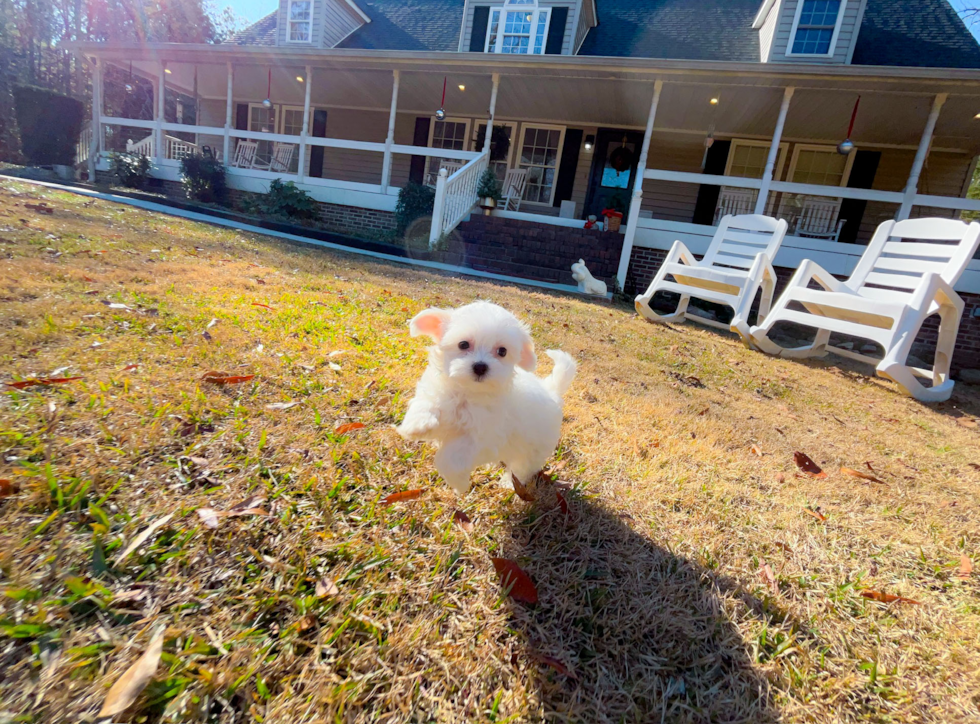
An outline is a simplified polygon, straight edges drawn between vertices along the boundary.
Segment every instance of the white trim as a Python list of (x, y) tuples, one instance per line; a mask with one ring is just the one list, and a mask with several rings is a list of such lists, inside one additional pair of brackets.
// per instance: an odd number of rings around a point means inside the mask
[[(302, 114), (305, 106), (297, 105), (277, 104), (278, 111), (276, 121), (277, 133), (283, 135), (294, 136), (299, 139), (303, 133), (293, 134), (286, 134), (284, 129), (285, 123), (285, 115), (287, 111), (298, 111)], [(309, 122), (304, 118), (302, 123), (306, 124)], [(310, 106), (310, 112), (314, 110), (314, 106)]]
[[(521, 123), (518, 139), (522, 148), (526, 129), (531, 128), (537, 129), (556, 130), (560, 131), (556, 157), (554, 179), (552, 184), (550, 197), (548, 202), (534, 202), (522, 199), (522, 204), (543, 207), (549, 207), (553, 205), (561, 164), (565, 136), (567, 127), (559, 125), (538, 123)], [(526, 164), (522, 164), (519, 155), (515, 157), (514, 168), (523, 168)], [(532, 167), (549, 168), (536, 164), (527, 164), (528, 170)], [(527, 193), (528, 184), (524, 188)]]
[(370, 17), (352, 0), (345, 0), (346, 4), (359, 16), (364, 20), (364, 23), (368, 23), (372, 22)]
[[(534, 0), (533, 4), (511, 4), (510, 0), (506, 0), (502, 5), (490, 6), (484, 48), (485, 53), (503, 54), (502, 49), (507, 12), (531, 12), (532, 16), (528, 38), (528, 53), (506, 53), (506, 55), (514, 55), (523, 56), (527, 55), (542, 56), (547, 54), (546, 50), (553, 8), (541, 6), (538, 0)], [(537, 31), (543, 13), (545, 17), (545, 25), (543, 35), (543, 41), (540, 53), (535, 53), (535, 41), (538, 35)], [(490, 37), (493, 24), (493, 12), (499, 12), (498, 30), (495, 44), (492, 50), (490, 47)], [(562, 50), (564, 50), (564, 37), (563, 39)], [(518, 35), (511, 33), (512, 37)]]
[[(794, 148), (790, 165), (787, 175), (786, 180), (792, 183), (805, 183), (795, 181), (795, 172), (799, 155), (801, 151), (821, 151), (837, 155), (837, 151), (836, 146), (812, 144), (797, 143)], [(839, 186), (846, 187), (853, 165), (856, 154), (852, 152), (846, 158), (842, 179)], [(811, 184), (814, 185), (821, 185), (826, 186), (826, 184)]]
[[(289, 0), (286, 4), (285, 29), (284, 43), (294, 45), (312, 45), (314, 41), (313, 34), (314, 19), (316, 8), (315, 0)], [(309, 2), (310, 9), (309, 10), (310, 16), (308, 21), (291, 21), (291, 6), (296, 2)], [(309, 28), (309, 36), (307, 40), (291, 40), (291, 26), (294, 22), (298, 24), (306, 22)]]
[[(457, 152), (456, 149), (436, 149), (432, 145), (434, 137), (434, 132), (436, 123), (463, 123), (465, 128), (463, 139), (463, 152), (467, 152), (470, 144), (471, 118), (451, 117), (448, 116), (441, 121), (432, 117), (429, 127), (429, 134), (426, 146), (440, 152), (444, 150), (453, 153)], [(426, 163), (426, 174), (433, 172), (429, 167), (431, 158), (437, 156), (443, 159), (452, 159), (456, 160), (458, 157), (433, 153), (429, 157)], [(458, 159), (461, 160), (470, 160), (480, 155), (479, 152), (473, 152), (471, 159)]]
[(848, 0), (840, 0), (840, 5), (838, 15), (827, 54), (811, 53), (796, 53), (792, 52), (803, 8), (807, 0), (798, 0), (796, 11), (786, 50), (786, 57), (797, 58), (804, 58), (808, 57), (817, 58), (832, 58), (835, 53), (837, 41), (840, 33)]
[(768, 16), (769, 11), (777, 0), (764, 0), (763, 4), (754, 19), (752, 25), (752, 29), (760, 29), (764, 24)]
[[(731, 168), (734, 158), (734, 152), (737, 146), (754, 147), (768, 149), (771, 147), (771, 140), (767, 141), (739, 138), (733, 138), (731, 141), (731, 146), (728, 154), (724, 176), (731, 176)], [(779, 152), (774, 180), (779, 180), (782, 176), (782, 171), (784, 167), (789, 144), (788, 142), (781, 142), (779, 145)], [(765, 172), (765, 163), (762, 169), (762, 174), (758, 178), (760, 181)], [(751, 178), (749, 177), (737, 177), (740, 178)]]

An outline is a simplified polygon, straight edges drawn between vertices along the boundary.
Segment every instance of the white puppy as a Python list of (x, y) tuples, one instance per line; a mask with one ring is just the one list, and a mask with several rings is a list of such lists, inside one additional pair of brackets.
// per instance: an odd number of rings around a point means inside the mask
[(454, 310), (426, 309), (410, 321), (411, 336), (428, 335), (436, 344), (430, 348), (429, 364), (420, 380), (398, 432), (407, 439), (432, 441), (438, 448), (434, 466), (459, 496), (469, 491), (471, 473), (475, 468), (502, 460), (510, 472), (525, 483), (541, 469), (559, 441), (562, 418), (562, 399), (576, 373), (576, 362), (567, 352), (547, 351), (554, 362), (553, 373), (543, 380), (532, 373), (536, 366), (535, 348), (526, 325), (500, 306), (486, 302), (478, 302)]

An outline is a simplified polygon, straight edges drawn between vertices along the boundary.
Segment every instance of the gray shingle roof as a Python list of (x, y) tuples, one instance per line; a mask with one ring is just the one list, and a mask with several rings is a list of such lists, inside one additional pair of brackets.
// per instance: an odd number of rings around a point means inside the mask
[(228, 44), (264, 46), (276, 46), (277, 36), (278, 9), (240, 31), (224, 42)]
[(424, 51), (458, 51), (459, 34), (462, 22), (464, 0), (357, 0), (358, 6), (371, 18), (371, 22), (363, 26), (338, 46), (344, 48), (415, 50)]
[(867, 10), (863, 21), (853, 59), (853, 64), (868, 65), (968, 68), (980, 68), (980, 46), (947, 0), (868, 0)]

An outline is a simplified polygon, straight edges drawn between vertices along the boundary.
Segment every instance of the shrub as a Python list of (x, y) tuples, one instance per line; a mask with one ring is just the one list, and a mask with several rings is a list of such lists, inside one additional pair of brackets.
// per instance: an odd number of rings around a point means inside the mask
[(14, 86), (14, 98), (17, 121), (20, 131), (22, 153), (28, 163), (35, 165), (73, 165), (84, 112), (83, 104), (79, 100), (46, 89), (29, 86)]
[(297, 188), (292, 181), (284, 183), (279, 179), (274, 179), (270, 184), (268, 193), (260, 195), (254, 203), (253, 211), (261, 215), (273, 218), (295, 220), (312, 220), (317, 218), (317, 208), (316, 203), (304, 190)]
[(124, 153), (111, 153), (110, 158), (110, 172), (116, 179), (119, 185), (130, 188), (142, 188), (149, 174), (150, 163), (148, 158), (142, 154)]
[(498, 201), (502, 199), (502, 185), (494, 172), (491, 168), (487, 168), (480, 177), (477, 190), (477, 196), (482, 199), (485, 198), (492, 198)]
[(185, 189), (190, 198), (207, 203), (221, 203), (225, 200), (226, 188), (225, 167), (220, 161), (212, 157), (195, 154), (183, 158), (181, 162), (181, 172)]
[(435, 198), (435, 191), (429, 187), (419, 184), (410, 182), (403, 187), (399, 193), (395, 212), (398, 236), (402, 236), (415, 219), (425, 216), (432, 216)]

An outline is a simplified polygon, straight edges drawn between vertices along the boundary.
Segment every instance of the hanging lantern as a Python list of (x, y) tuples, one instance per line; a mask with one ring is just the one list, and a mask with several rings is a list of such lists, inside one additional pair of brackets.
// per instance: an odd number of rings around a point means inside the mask
[(267, 97), (262, 101), (262, 105), (266, 108), (272, 108), (271, 91), (271, 67), (268, 71)]
[(445, 120), (446, 116), (446, 112), (444, 108), (447, 83), (447, 77), (444, 77), (444, 85), (442, 95), (442, 100), (439, 109), (435, 112), (435, 116), (437, 120), (441, 121)]
[(837, 152), (845, 157), (854, 151), (856, 145), (851, 141), (850, 137), (852, 133), (861, 97), (858, 95), (852, 114), (846, 138), (837, 147)]

